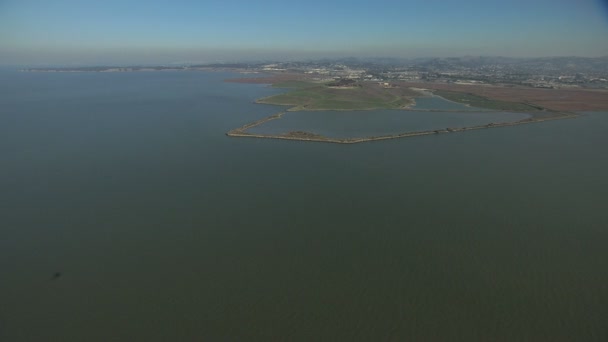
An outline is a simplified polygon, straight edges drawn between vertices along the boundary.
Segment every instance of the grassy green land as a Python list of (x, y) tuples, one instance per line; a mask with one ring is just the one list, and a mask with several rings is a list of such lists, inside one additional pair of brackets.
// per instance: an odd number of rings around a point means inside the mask
[(460, 103), (467, 104), (473, 107), (495, 110), (516, 111), (536, 111), (541, 109), (541, 108), (522, 103), (496, 100), (491, 99), (469, 93), (465, 93), (441, 90), (432, 91), (437, 95), (449, 100)]
[[(289, 92), (264, 98), (257, 101), (259, 103), (291, 106), (290, 111), (341, 110), (403, 109), (412, 104), (412, 99), (420, 94), (408, 88), (385, 88), (373, 82), (361, 82), (353, 87), (331, 87), (324, 83), (292, 80), (273, 84), (277, 88), (290, 88)], [(440, 90), (434, 90), (435, 94), (452, 101), (469, 105), (473, 107), (482, 108), (493, 110), (526, 112), (537, 111), (541, 108), (523, 103), (495, 100), (468, 93)]]
[(285, 81), (277, 83), (272, 84), (272, 87), (277, 88), (296, 88), (294, 89), (308, 88), (320, 85), (323, 83), (318, 83), (306, 81), (292, 80), (288, 80), (290, 81)]
[(418, 94), (410, 89), (404, 88), (384, 88), (375, 83), (361, 83), (354, 87), (342, 88), (330, 87), (323, 83), (319, 83), (299, 81), (288, 81), (272, 85), (276, 87), (292, 88), (292, 91), (282, 94), (272, 96), (258, 100), (258, 103), (293, 106), (290, 111), (336, 110), (359, 110), (382, 109), (398, 109), (403, 108), (412, 103), (412, 98)]

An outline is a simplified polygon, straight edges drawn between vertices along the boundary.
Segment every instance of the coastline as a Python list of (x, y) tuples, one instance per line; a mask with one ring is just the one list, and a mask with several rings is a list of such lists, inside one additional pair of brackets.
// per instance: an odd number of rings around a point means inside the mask
[[(381, 108), (359, 108), (355, 109), (345, 108), (311, 108), (302, 104), (289, 107), (276, 114), (263, 118), (227, 132), (226, 136), (237, 137), (306, 141), (331, 143), (348, 144), (422, 136), (437, 134), (461, 132), (473, 130), (515, 126), (525, 124), (578, 117), (583, 114), (574, 113), (569, 111), (551, 109), (528, 105), (537, 110), (518, 110), (514, 108), (513, 112), (529, 114), (529, 117), (511, 122), (498, 122), (455, 128), (446, 128), (417, 131), (409, 131), (377, 136), (338, 138), (328, 137), (311, 132), (293, 131), (277, 134), (251, 133), (246, 131), (270, 121), (282, 118), (285, 113), (304, 111), (365, 111), (376, 110)], [(407, 87), (411, 90), (421, 95), (408, 98), (408, 104), (398, 108), (389, 108), (395, 110), (426, 112), (457, 112), (461, 110), (443, 109), (415, 109), (417, 97), (436, 97), (451, 103), (473, 107), (469, 104), (458, 102), (436, 94), (436, 89), (417, 87)], [(273, 95), (255, 100), (256, 103), (279, 105), (268, 100), (278, 95)], [(495, 112), (499, 109), (487, 109), (488, 112)]]
[(357, 138), (332, 138), (306, 132), (290, 132), (283, 134), (258, 134), (245, 132), (249, 129), (260, 125), (271, 120), (280, 119), (287, 111), (283, 111), (278, 113), (250, 123), (238, 128), (228, 131), (226, 135), (232, 137), (241, 137), (288, 140), (318, 142), (344, 144), (352, 144), (384, 140), (407, 138), (430, 135), (461, 132), (483, 129), (516, 126), (525, 124), (538, 123), (548, 121), (564, 119), (571, 119), (579, 117), (584, 114), (571, 113), (569, 112), (554, 112), (558, 115), (547, 117), (532, 117), (513, 122), (492, 123), (488, 124), (457, 128), (448, 128), (436, 130), (414, 131), (388, 135)]

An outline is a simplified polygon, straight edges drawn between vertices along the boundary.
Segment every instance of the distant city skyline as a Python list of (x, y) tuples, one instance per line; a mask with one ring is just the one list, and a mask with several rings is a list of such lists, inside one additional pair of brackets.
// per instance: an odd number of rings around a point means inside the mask
[(596, 57), (608, 55), (608, 0), (566, 0), (504, 1), (489, 0), (449, 1), (420, 0), (406, 1), (383, 0), (373, 1), (325, 1), (313, 0), (294, 4), (281, 1), (115, 1), (60, 0), (54, 1), (26, 0), (0, 0), (0, 65), (31, 65), (212, 63), (225, 61), (284, 60), (331, 57), (439, 57), (473, 55), (517, 57), (570, 56)]

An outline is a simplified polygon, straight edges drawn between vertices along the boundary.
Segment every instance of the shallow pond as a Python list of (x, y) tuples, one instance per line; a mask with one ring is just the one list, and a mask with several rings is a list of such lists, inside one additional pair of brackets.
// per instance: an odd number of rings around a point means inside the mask
[(288, 112), (280, 119), (272, 120), (246, 131), (250, 133), (274, 135), (295, 131), (304, 131), (337, 138), (381, 136), (408, 132), (467, 127), (492, 123), (513, 122), (527, 118), (529, 114), (505, 112), (426, 112), (395, 110), (380, 110), (376, 111), (324, 111), (302, 112)]

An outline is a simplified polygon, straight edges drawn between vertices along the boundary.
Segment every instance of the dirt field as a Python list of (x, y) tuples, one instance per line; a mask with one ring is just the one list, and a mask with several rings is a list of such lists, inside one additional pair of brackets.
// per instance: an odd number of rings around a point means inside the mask
[(470, 93), (492, 99), (506, 101), (528, 103), (538, 105), (545, 108), (560, 111), (604, 111), (608, 110), (608, 91), (604, 90), (564, 89), (541, 89), (517, 87), (508, 87), (483, 85), (459, 85), (451, 84), (411, 82), (401, 82), (402, 86), (442, 90), (448, 90), (458, 92)]
[[(465, 85), (419, 82), (392, 82), (403, 88), (412, 87), (429, 89), (446, 90), (473, 94), (484, 97), (503, 101), (527, 103), (553, 110), (560, 111), (604, 111), (608, 110), (608, 90), (578, 89), (541, 89), (521, 87), (496, 86), (486, 85)], [(260, 77), (226, 79), (227, 82), (266, 84), (272, 84), (295, 80), (308, 80), (308, 75), (289, 73), (283, 73)]]

